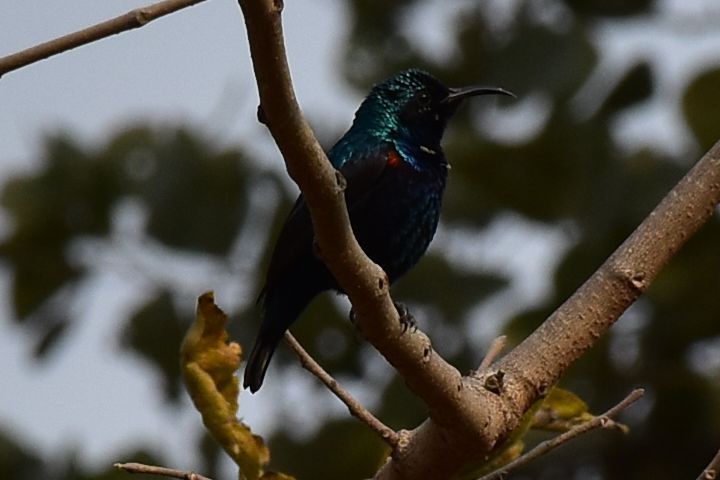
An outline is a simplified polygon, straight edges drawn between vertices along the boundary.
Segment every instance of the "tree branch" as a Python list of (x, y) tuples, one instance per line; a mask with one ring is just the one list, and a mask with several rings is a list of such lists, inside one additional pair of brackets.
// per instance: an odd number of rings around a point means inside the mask
[(166, 0), (148, 6), (132, 10), (122, 15), (75, 32), (32, 47), (10, 55), (0, 58), (0, 77), (6, 73), (10, 72), (52, 56), (121, 32), (141, 27), (155, 19), (201, 2), (205, 0)]
[(611, 428), (616, 425), (612, 419), (639, 399), (645, 394), (643, 389), (635, 389), (619, 403), (603, 414), (579, 425), (549, 440), (542, 442), (525, 454), (496, 471), (482, 477), (478, 480), (501, 480), (510, 472), (517, 469), (546, 454), (558, 447), (581, 435), (589, 432), (598, 428)]
[(506, 386), (514, 404), (525, 410), (548, 388), (557, 382), (567, 368), (594, 344), (635, 300), (645, 291), (661, 269), (713, 214), (720, 199), (720, 142), (718, 142), (668, 194), (632, 234), (584, 284), (529, 337), (498, 362), (497, 369), (505, 372)]
[(192, 472), (157, 466), (148, 465), (139, 463), (114, 463), (114, 467), (125, 471), (132, 474), (144, 474), (155, 475), (186, 480), (211, 480), (211, 479), (202, 475)]
[(720, 451), (718, 451), (707, 467), (703, 471), (697, 479), (698, 480), (713, 480), (717, 479), (720, 473)]
[(396, 432), (384, 424), (368, 410), (344, 388), (326, 371), (322, 368), (302, 346), (288, 330), (285, 334), (285, 341), (296, 354), (300, 360), (302, 366), (316, 377), (333, 393), (346, 405), (351, 415), (368, 425), (374, 431), (393, 448), (398, 444), (399, 438)]

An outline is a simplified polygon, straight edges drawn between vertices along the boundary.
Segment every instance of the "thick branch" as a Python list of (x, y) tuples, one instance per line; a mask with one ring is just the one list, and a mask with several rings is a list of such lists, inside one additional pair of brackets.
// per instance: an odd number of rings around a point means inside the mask
[[(500, 442), (517, 426), (523, 413), (553, 385), (557, 382), (571, 364), (593, 345), (648, 286), (663, 266), (681, 247), (713, 214), (720, 199), (720, 142), (718, 142), (672, 190), (634, 232), (586, 282), (528, 338), (493, 366), (491, 371), (479, 372), (466, 381), (467, 400), (487, 412), (488, 423), (472, 449), (464, 444), (469, 438), (455, 435), (449, 442), (447, 436), (438, 435), (435, 426), (428, 420), (410, 433), (410, 440), (399, 461), (387, 463), (375, 478), (380, 479), (422, 478), (430, 470), (435, 478), (447, 478), (461, 465), (476, 456), (488, 453), (483, 448)], [(487, 395), (485, 379), (502, 371), (502, 387), (499, 395)]]
[(260, 96), (260, 113), (283, 155), (289, 173), (300, 187), (311, 213), (316, 241), (320, 255), (352, 302), (362, 333), (388, 360), (404, 378), (412, 390), (426, 402), (435, 418), (449, 424), (470, 425), (479, 418), (460, 405), (458, 392), (461, 382), (461, 374), (433, 351), (429, 340), (422, 332), (403, 333), (396, 309), (389, 295), (387, 276), (380, 267), (369, 260), (358, 244), (352, 232), (344, 199), (344, 181), (329, 162), (300, 110), (294, 94), (285, 52), (281, 20), (282, 2), (278, 0), (239, 0), (247, 28), (251, 54)]
[(713, 214), (720, 199), (720, 142), (718, 142), (672, 190), (632, 234), (584, 284), (529, 337), (499, 362), (497, 368), (505, 372), (505, 378), (512, 382), (514, 403), (524, 410), (544, 391), (558, 381), (570, 365), (592, 346), (597, 340), (648, 287), (661, 269)]
[(76, 32), (63, 36), (10, 55), (0, 58), (0, 77), (6, 73), (26, 66), (49, 57), (121, 32), (140, 27), (155, 19), (201, 2), (205, 0), (166, 0), (148, 6), (132, 10), (122, 15)]

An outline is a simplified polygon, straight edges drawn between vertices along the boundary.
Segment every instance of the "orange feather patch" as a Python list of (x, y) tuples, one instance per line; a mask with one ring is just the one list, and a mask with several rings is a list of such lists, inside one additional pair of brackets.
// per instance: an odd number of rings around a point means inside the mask
[(403, 162), (401, 156), (396, 151), (392, 150), (388, 153), (387, 160), (387, 165), (390, 167), (396, 168), (402, 165)]

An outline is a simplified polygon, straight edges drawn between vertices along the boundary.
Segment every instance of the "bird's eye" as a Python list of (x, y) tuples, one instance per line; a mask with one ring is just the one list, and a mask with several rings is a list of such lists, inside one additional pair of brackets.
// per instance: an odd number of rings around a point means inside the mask
[(431, 101), (431, 97), (430, 93), (426, 90), (421, 90), (417, 96), (418, 101), (421, 106), (425, 106), (429, 105)]

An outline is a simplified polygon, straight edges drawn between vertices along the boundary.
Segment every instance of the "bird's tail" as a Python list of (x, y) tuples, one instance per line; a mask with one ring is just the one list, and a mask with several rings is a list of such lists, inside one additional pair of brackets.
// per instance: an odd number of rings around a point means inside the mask
[(313, 297), (323, 290), (322, 285), (317, 282), (298, 280), (291, 276), (287, 281), (275, 286), (261, 300), (264, 311), (264, 318), (254, 345), (250, 354), (245, 368), (243, 386), (254, 393), (261, 388), (268, 365), (277, 346), (283, 337), (284, 333), (298, 317)]
[(279, 342), (279, 338), (263, 336), (259, 335), (254, 345), (249, 357), (245, 368), (243, 384), (244, 388), (249, 388), (252, 393), (258, 391), (262, 384), (268, 367), (273, 354)]
[(243, 379), (243, 388), (249, 388), (252, 393), (257, 392), (262, 385), (271, 358), (286, 331), (302, 312), (310, 301), (319, 293), (330, 288), (332, 278), (323, 265), (313, 257), (308, 265), (302, 264), (280, 281), (264, 291), (259, 300), (263, 309), (263, 320), (256, 340), (245, 367), (245, 375)]

